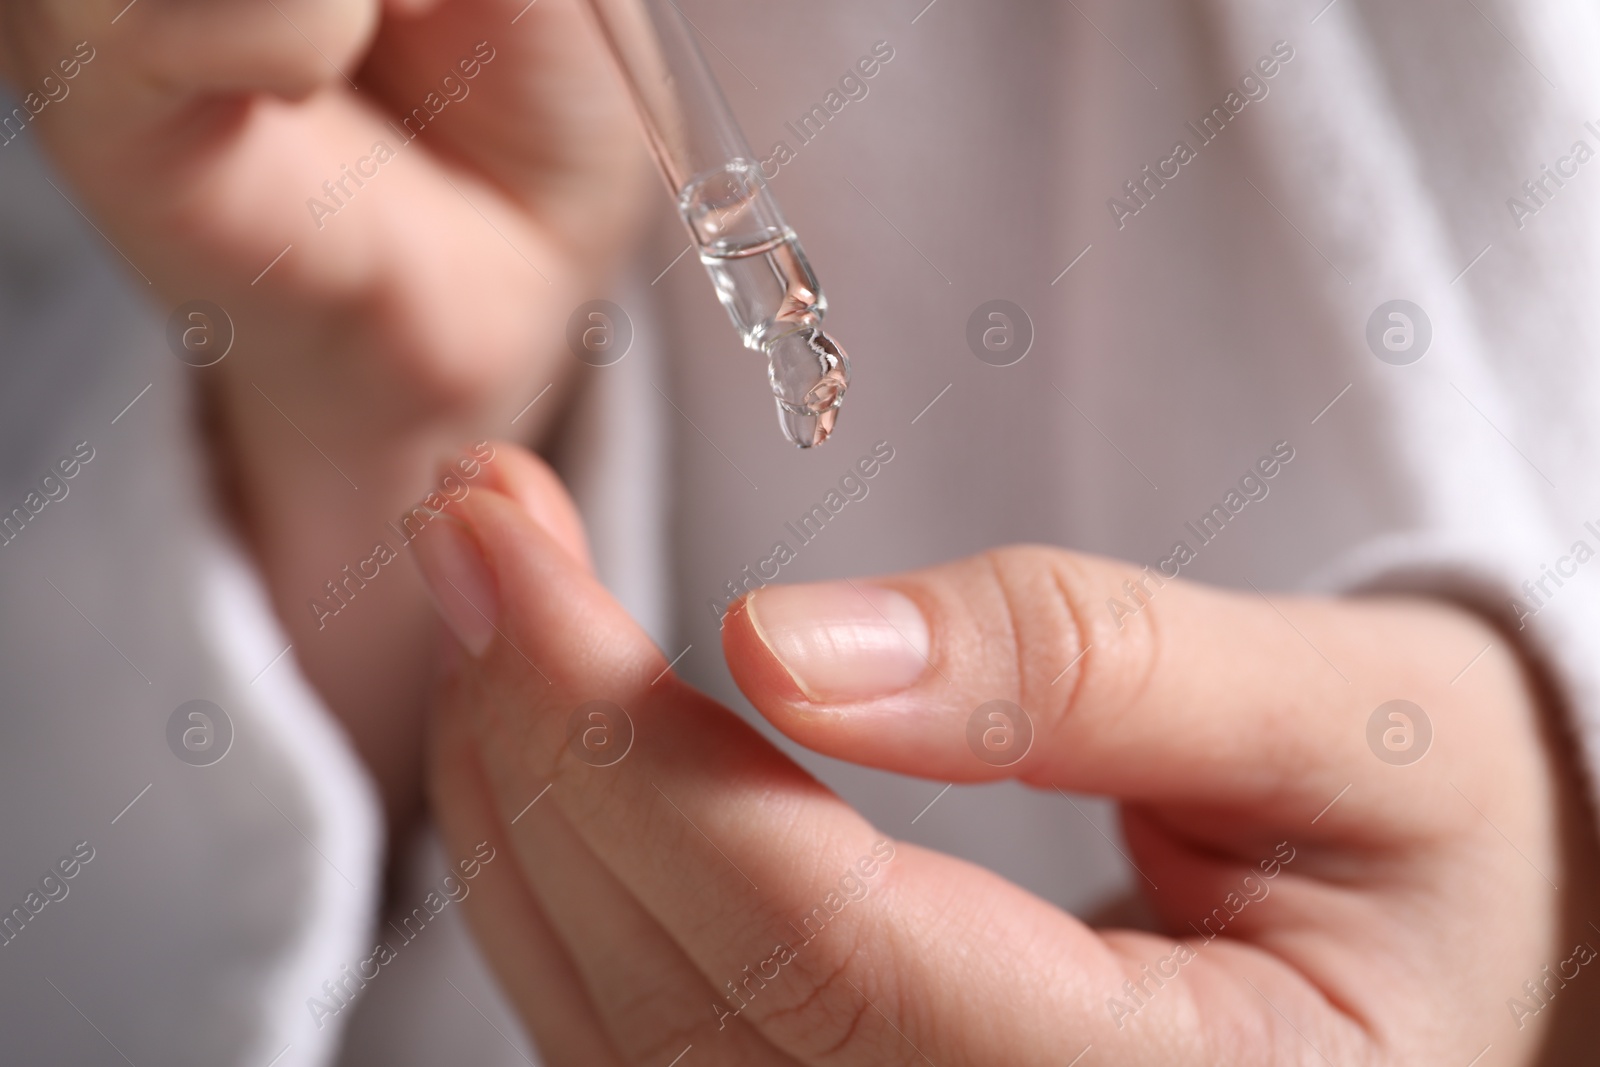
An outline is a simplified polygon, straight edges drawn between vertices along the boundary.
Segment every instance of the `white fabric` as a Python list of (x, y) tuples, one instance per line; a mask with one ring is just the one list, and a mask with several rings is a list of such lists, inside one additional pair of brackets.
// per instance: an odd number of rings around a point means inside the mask
[[(718, 43), (711, 57), (761, 157), (782, 137), (795, 153), (773, 184), (833, 300), (829, 323), (855, 360), (855, 380), (836, 439), (818, 453), (798, 454), (780, 441), (759, 362), (740, 349), (691, 256), (650, 284), (685, 244), (664, 206), (658, 240), (616, 298), (633, 312), (641, 344), (618, 366), (595, 371), (561, 454), (594, 529), (603, 573), (694, 681), (742, 708), (721, 661), (711, 602), (879, 439), (896, 449), (880, 474), (782, 573), (786, 581), (914, 567), (1016, 540), (1055, 543), (1153, 564), (1278, 441), (1296, 455), (1183, 574), (1261, 591), (1396, 586), (1470, 599), (1497, 614), (1600, 522), (1600, 342), (1588, 300), (1600, 285), (1600, 163), (1587, 164), (1519, 227), (1505, 203), (1581, 138), (1600, 151), (1596, 11), (1574, 2), (1269, 2), (1265, 0), (819, 4), (763, 8), (706, 0), (690, 10)], [(379, 916), (379, 826), (373, 787), (288, 655), (258, 675), (286, 644), (248, 567), (211, 517), (176, 366), (121, 261), (45, 182), (26, 139), (0, 150), (0, 505), (9, 508), (56, 459), (87, 439), (96, 457), (0, 557), (0, 806), (0, 903), (16, 901), (79, 839), (97, 855), (0, 956), (0, 1028), (18, 1062), (97, 1062), (112, 1042), (135, 1062), (254, 1065), (330, 1063), (349, 1025), (348, 1062), (424, 1063), (450, 1047), (463, 1063), (525, 1062), (498, 1030), (521, 1042), (455, 919), (358, 1007), (316, 1030), (304, 1001), (366, 952)], [(889, 833), (976, 859), (1063, 905), (1081, 908), (1127, 882), (1103, 804), (1076, 812), (1056, 798), (1006, 786), (942, 789), (799, 755)], [(1600, 771), (1600, 608), (1586, 564), (1519, 633), (1557, 682), (1592, 768)], [(1282, 40), (1295, 50), (1267, 88), (1120, 229), (1107, 205)], [(223, 705), (238, 730), (233, 752), (209, 769), (185, 766), (168, 753), (162, 730), (173, 707), (198, 697)], [(1008, 369), (979, 363), (964, 340), (969, 314), (997, 296), (1024, 306), (1037, 333), (1028, 357)], [(1419, 303), (1432, 321), (1432, 349), (1409, 367), (1380, 363), (1363, 338), (1369, 314), (1396, 297)], [(881, 39), (895, 55), (808, 145), (788, 129)], [(419, 853), (417, 885), (440, 861)]]
[[(48, 225), (58, 241), (48, 249), (8, 239), (6, 335), (29, 344), (7, 363), (7, 376), (32, 380), (0, 395), (5, 426), (32, 423), (29, 438), (8, 442), (0, 490), (8, 511), (79, 441), (94, 449), (62, 498), (47, 505), (0, 553), (0, 678), (6, 679), (3, 725), (3, 897), (12, 907), (80, 840), (96, 855), (0, 954), (8, 1061), (98, 1063), (116, 1049), (137, 1063), (197, 1064), (322, 1064), (337, 1051), (338, 1024), (315, 1028), (303, 1000), (361, 949), (379, 894), (381, 846), (377, 795), (342, 734), (300, 676), (257, 576), (222, 531), (204, 498), (203, 457), (192, 430), (184, 379), (148, 314), (27, 156), (0, 153), (8, 194), (28, 205), (25, 226)], [(177, 760), (165, 741), (168, 718), (179, 705), (197, 698), (220, 705), (234, 728), (232, 747), (214, 766), (194, 767)], [(44, 301), (15, 281), (31, 268), (43, 279)]]

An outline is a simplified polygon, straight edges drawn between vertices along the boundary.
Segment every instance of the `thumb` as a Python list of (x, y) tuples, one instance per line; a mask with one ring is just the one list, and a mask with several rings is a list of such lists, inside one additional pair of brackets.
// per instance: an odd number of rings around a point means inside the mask
[[(1387, 769), (1367, 749), (1364, 726), (1374, 707), (1397, 697), (1427, 702), (1484, 643), (1483, 628), (1462, 612), (1420, 602), (1297, 600), (1223, 591), (1173, 579), (1120, 562), (1043, 547), (1010, 547), (922, 571), (881, 579), (760, 588), (727, 617), (723, 641), (731, 671), (744, 693), (773, 724), (797, 741), (826, 754), (903, 773), (962, 782), (1014, 777), (1038, 784), (1150, 802), (1201, 797), (1214, 804), (1300, 803), (1314, 813), (1353, 778)], [(1422, 615), (1442, 622), (1439, 638), (1419, 647), (1414, 628)]]

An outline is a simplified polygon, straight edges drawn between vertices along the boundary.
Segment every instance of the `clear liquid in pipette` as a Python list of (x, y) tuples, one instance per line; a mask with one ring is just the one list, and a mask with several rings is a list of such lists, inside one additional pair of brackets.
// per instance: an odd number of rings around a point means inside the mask
[(680, 197), (679, 206), (698, 244), (700, 258), (746, 346), (767, 355), (769, 380), (784, 434), (803, 449), (822, 444), (832, 432), (850, 379), (848, 356), (820, 327), (828, 305), (793, 231), (783, 224), (765, 191), (754, 164), (741, 160), (688, 184)]
[(831, 434), (848, 384), (848, 356), (821, 330), (821, 313), (826, 307), (818, 298), (813, 276), (790, 232), (743, 247), (715, 247), (701, 251), (701, 257), (725, 306), (746, 337), (746, 345), (767, 354), (769, 383), (777, 403), (780, 424), (791, 441), (803, 448), (821, 444)]

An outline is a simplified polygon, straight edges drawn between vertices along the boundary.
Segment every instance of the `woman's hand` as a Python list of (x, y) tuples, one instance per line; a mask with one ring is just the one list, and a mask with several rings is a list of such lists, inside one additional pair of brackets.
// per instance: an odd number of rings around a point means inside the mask
[[(501, 390), (546, 382), (570, 312), (614, 263), (638, 213), (640, 156), (631, 108), (577, 0), (212, 0), (7, 0), (1, 70), (17, 94), (43, 98), (29, 127), (72, 185), (67, 190), (126, 259), (135, 282), (149, 281), (167, 302), (212, 299), (232, 316), (239, 339), (223, 368), (247, 365), (310, 404), (316, 386), (334, 392), (323, 405), (368, 431), (491, 408), (510, 417), (527, 399)], [(75, 77), (65, 78), (58, 61), (76, 56)], [(314, 423), (333, 412), (295, 410)]]
[[(759, 590), (727, 619), (724, 646), (738, 682), (759, 709), (791, 738), (836, 757), (948, 782), (1016, 777), (1040, 788), (1110, 795), (1122, 801), (1127, 846), (1159, 932), (1094, 929), (982, 869), (890, 839), (790, 762), (733, 714), (675, 680), (659, 653), (587, 571), (576, 515), (547, 469), (506, 448), (493, 476), (501, 491), (471, 497), (461, 525), (439, 525), (418, 547), (441, 610), (465, 646), (443, 699), (435, 745), (434, 797), (452, 856), (486, 837), (511, 859), (484, 872), (467, 907), (481, 944), (553, 1065), (810, 1064), (1054, 1065), (1529, 1064), (1593, 1020), (1594, 835), (1545, 735), (1537, 693), (1504, 638), (1461, 609), (1420, 600), (1269, 600), (1173, 581), (1147, 590), (1143, 607), (1118, 625), (1105, 605), (1140, 575), (1127, 565), (1044, 548), (1007, 548), (927, 571), (869, 581)], [(1423, 709), (1400, 720), (1373, 711), (1397, 698)]]
[[(22, 137), (39, 137), (58, 171), (57, 188), (95, 221), (112, 260), (167, 313), (201, 299), (223, 310), (235, 340), (220, 364), (189, 372), (204, 393), (221, 485), (262, 565), (300, 664), (347, 725), (401, 819), (419, 794), (421, 705), (432, 626), (420, 588), (408, 574), (366, 584), (335, 620), (311, 606), (335, 601), (326, 587), (395, 536), (387, 529), (426, 495), (437, 462), (477, 438), (523, 432), (530, 441), (561, 407), (562, 386), (579, 363), (565, 348), (566, 321), (579, 304), (600, 294), (636, 224), (646, 177), (631, 107), (578, 0), (63, 0), (6, 0), (0, 7), (0, 70), (32, 116)], [(202, 363), (229, 333), (223, 318), (204, 310), (180, 323)], [(556, 387), (513, 426), (511, 419), (550, 383)]]

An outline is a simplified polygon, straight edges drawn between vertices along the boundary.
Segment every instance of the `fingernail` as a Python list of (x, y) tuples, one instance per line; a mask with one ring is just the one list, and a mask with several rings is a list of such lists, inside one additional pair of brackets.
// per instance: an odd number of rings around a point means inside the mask
[(439, 515), (414, 542), (419, 567), (441, 616), (454, 635), (473, 657), (481, 656), (495, 635), (499, 604), (495, 581), (477, 541), (463, 524), (449, 516)]
[(912, 685), (928, 667), (929, 633), (926, 621), (914, 602), (900, 593), (880, 587), (842, 582), (830, 582), (793, 586), (764, 587), (753, 594), (746, 603), (756, 632), (808, 699), (817, 703), (859, 701), (889, 695)]

